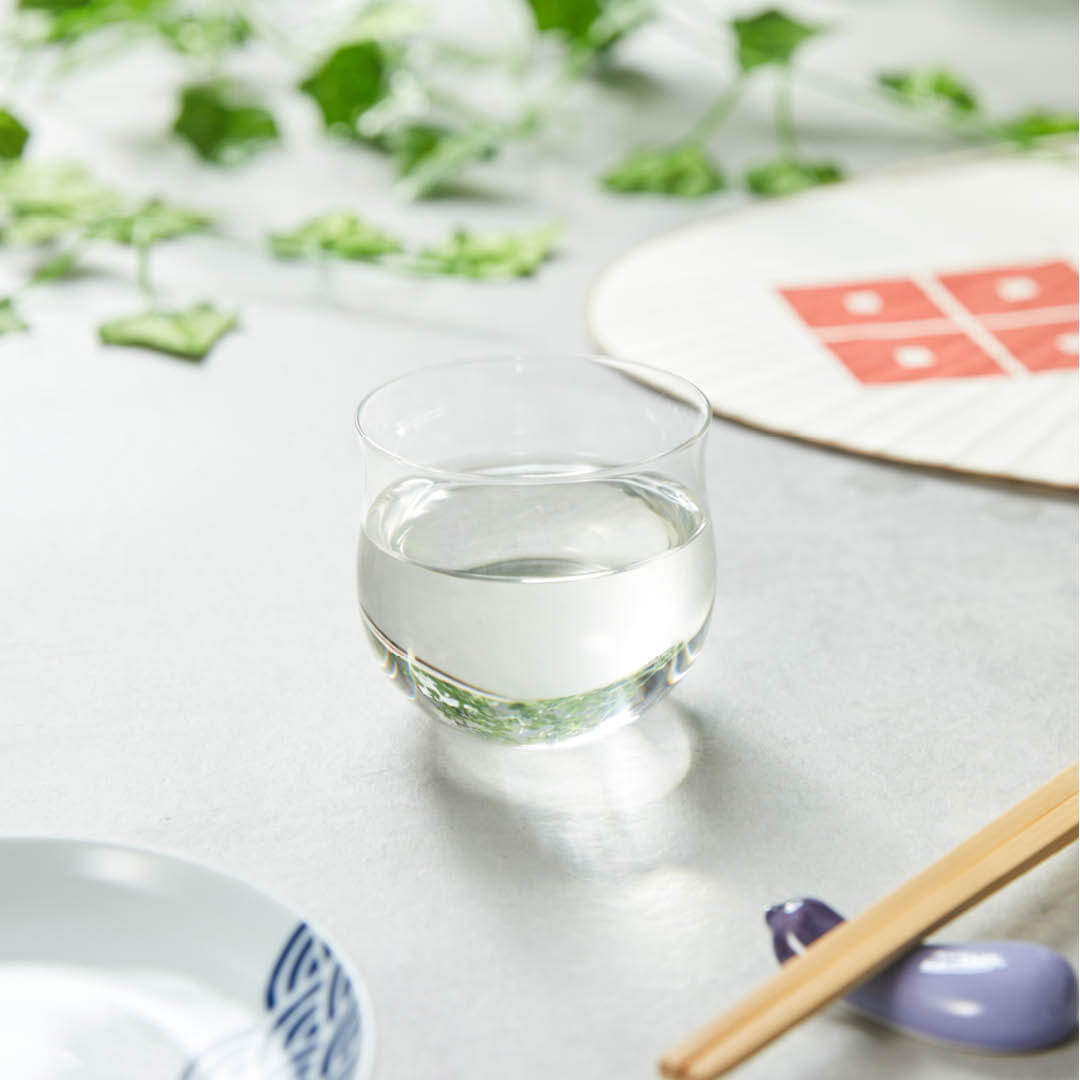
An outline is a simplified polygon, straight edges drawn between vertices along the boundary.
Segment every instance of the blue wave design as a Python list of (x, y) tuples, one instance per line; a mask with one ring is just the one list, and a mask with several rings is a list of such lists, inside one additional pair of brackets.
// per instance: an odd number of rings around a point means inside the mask
[(348, 976), (326, 943), (316, 936), (306, 923), (300, 923), (291, 933), (272, 966), (263, 997), (266, 1022), (230, 1036), (188, 1064), (178, 1080), (248, 1080), (255, 1076), (269, 1080), (354, 1080), (364, 1033), (359, 1003)]

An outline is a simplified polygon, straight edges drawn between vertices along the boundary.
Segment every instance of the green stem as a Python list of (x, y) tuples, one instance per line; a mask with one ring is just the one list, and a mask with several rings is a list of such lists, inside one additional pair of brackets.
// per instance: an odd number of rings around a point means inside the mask
[(154, 310), (159, 306), (158, 298), (152, 282), (150, 271), (150, 255), (153, 245), (136, 240), (137, 266), (136, 276), (138, 286), (148, 306)]
[(781, 159), (796, 160), (798, 156), (798, 150), (792, 98), (792, 82), (790, 69), (784, 68), (777, 72), (776, 77), (774, 105), (774, 120), (776, 136)]
[(687, 136), (686, 142), (703, 143), (726, 121), (740, 98), (745, 86), (745, 75), (739, 75), (717, 98), (702, 115)]

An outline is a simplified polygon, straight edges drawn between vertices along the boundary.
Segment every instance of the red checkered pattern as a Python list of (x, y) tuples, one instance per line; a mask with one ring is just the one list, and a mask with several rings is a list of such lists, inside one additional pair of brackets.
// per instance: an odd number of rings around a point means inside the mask
[(819, 286), (783, 287), (777, 290), (800, 319), (856, 379), (865, 384), (898, 383), (931, 379), (1018, 375), (1077, 368), (1077, 271), (1061, 260), (918, 278), (887, 278)]

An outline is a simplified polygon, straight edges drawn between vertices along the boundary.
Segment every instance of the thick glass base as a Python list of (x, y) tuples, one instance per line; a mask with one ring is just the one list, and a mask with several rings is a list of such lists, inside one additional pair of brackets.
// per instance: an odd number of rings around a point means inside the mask
[(683, 677), (695, 658), (705, 638), (709, 621), (708, 616), (689, 640), (679, 642), (625, 678), (593, 690), (557, 698), (522, 701), (510, 699), (461, 682), (410, 655), (380, 631), (365, 613), (364, 620), (370, 642), (385, 671), (435, 719), (486, 738), (516, 745), (542, 745), (586, 738), (631, 722), (658, 701)]

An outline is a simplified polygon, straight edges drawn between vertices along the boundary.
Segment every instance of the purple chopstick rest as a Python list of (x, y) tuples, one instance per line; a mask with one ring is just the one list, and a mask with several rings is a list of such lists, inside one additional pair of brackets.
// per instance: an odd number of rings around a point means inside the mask
[[(961, 945), (927, 943), (916, 947), (846, 995), (846, 1002), (873, 1019), (914, 1034), (971, 1049), (1009, 1053), (1042, 1050), (1071, 1037), (1077, 1030), (1077, 975), (1066, 959), (1050, 948), (1027, 942), (982, 941)], [(775, 956), (783, 964), (816, 939), (846, 920), (819, 899), (799, 898), (769, 908), (764, 918), (772, 932)]]

